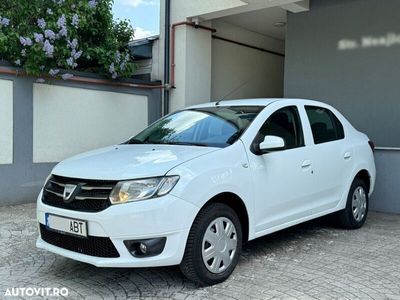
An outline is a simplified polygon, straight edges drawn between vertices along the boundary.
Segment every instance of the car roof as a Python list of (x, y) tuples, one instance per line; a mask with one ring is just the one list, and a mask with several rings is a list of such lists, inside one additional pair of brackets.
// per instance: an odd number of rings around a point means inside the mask
[(267, 106), (275, 102), (279, 101), (291, 103), (295, 104), (296, 103), (326, 106), (324, 103), (312, 100), (305, 99), (289, 98), (254, 98), (252, 99), (241, 99), (233, 100), (235, 99), (211, 102), (199, 104), (188, 107), (187, 109), (212, 107), (217, 105), (221, 107), (226, 106)]

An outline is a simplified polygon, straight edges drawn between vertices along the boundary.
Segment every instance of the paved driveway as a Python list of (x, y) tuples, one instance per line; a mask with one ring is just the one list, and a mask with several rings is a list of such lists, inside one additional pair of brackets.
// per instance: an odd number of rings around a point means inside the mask
[(224, 283), (212, 287), (198, 288), (183, 278), (177, 267), (145, 269), (100, 269), (86, 264), (73, 261), (35, 248), (35, 241), (37, 234), (34, 208), (33, 204), (0, 208), (0, 299), (8, 287), (67, 287), (69, 291), (69, 298), (108, 299), (116, 297), (120, 299), (130, 298), (215, 299), (315, 299), (400, 299), (400, 216), (377, 213), (371, 213), (365, 227), (356, 231), (346, 231), (332, 227), (325, 221), (321, 220), (307, 223), (257, 240), (246, 245), (239, 263), (232, 277)]

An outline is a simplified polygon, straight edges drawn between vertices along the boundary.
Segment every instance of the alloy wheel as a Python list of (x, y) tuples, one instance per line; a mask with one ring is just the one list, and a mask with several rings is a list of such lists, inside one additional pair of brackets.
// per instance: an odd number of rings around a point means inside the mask
[(364, 218), (367, 208), (367, 198), (366, 193), (363, 187), (359, 186), (354, 190), (354, 192), (352, 198), (352, 210), (354, 218), (357, 222), (359, 222)]

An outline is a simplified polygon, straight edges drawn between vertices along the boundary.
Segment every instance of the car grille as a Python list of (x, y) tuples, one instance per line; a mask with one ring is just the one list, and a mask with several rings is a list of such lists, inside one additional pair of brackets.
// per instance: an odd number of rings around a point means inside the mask
[(64, 249), (83, 254), (98, 257), (115, 258), (120, 256), (118, 252), (112, 242), (108, 237), (100, 237), (88, 236), (87, 238), (83, 237), (77, 237), (65, 234), (60, 233), (47, 229), (45, 225), (40, 224), (40, 230), (41, 238), (46, 242), (50, 244)]
[[(87, 212), (98, 212), (105, 209), (111, 205), (109, 198), (109, 195), (116, 183), (117, 182), (111, 181), (87, 180), (81, 179), (69, 178), (52, 175), (46, 184), (43, 190), (42, 203), (52, 206), (71, 210)], [(80, 185), (80, 190), (72, 201), (68, 203), (65, 202), (63, 198), (64, 189), (66, 184), (71, 184)]]

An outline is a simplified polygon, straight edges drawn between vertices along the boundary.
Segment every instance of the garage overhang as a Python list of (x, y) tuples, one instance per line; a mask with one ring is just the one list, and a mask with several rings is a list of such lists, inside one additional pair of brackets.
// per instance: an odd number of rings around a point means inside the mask
[(204, 21), (247, 12), (268, 8), (276, 7), (280, 7), (288, 11), (295, 13), (301, 12), (309, 10), (309, 0), (242, 0), (238, 6), (230, 7), (225, 9), (215, 10), (190, 17), (197, 21)]

